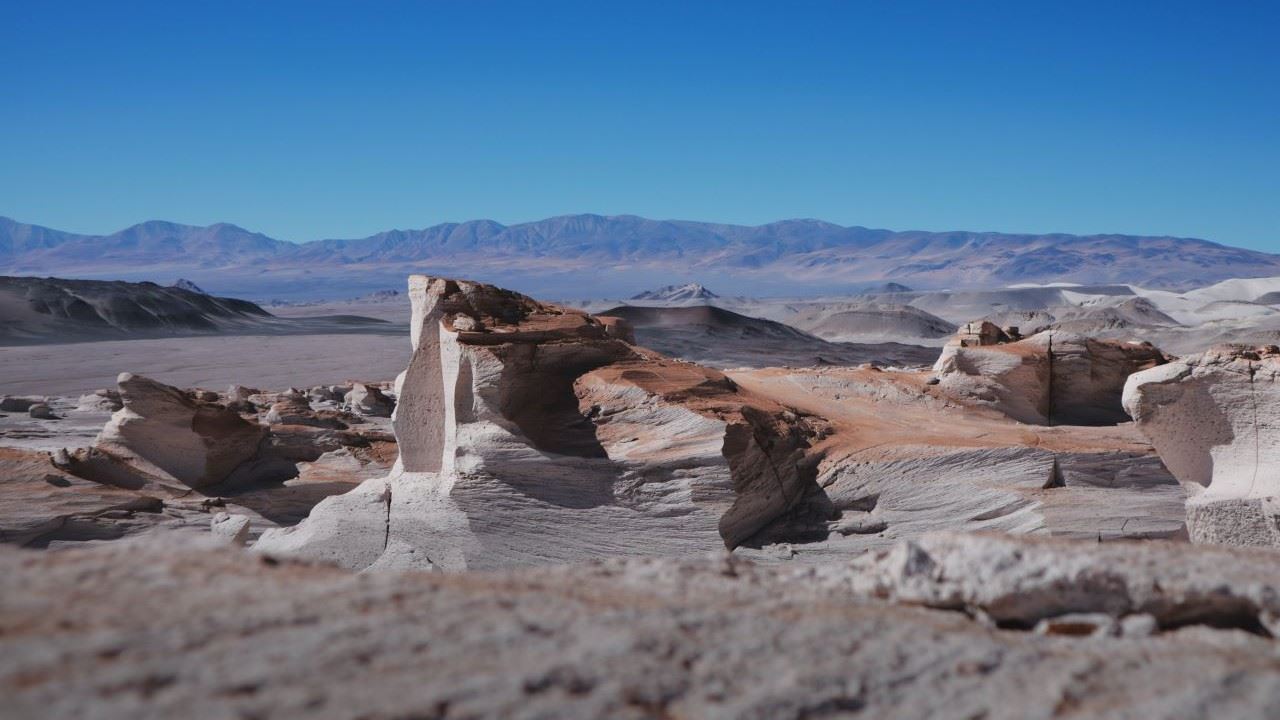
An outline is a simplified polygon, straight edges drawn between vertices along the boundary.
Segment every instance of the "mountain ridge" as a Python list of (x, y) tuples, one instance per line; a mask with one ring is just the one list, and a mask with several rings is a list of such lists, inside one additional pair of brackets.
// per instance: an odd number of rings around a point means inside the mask
[(0, 271), (19, 274), (135, 268), (150, 265), (212, 269), (243, 267), (305, 267), (339, 274), (361, 268), (440, 262), (483, 269), (507, 267), (511, 272), (546, 273), (588, 270), (617, 271), (639, 265), (658, 271), (710, 271), (742, 276), (853, 282), (909, 281), (920, 287), (987, 286), (1020, 282), (1124, 282), (1171, 288), (1193, 287), (1229, 278), (1280, 275), (1280, 255), (1227, 246), (1198, 238), (1101, 234), (899, 231), (840, 225), (816, 219), (782, 220), (755, 226), (680, 220), (654, 220), (633, 215), (577, 214), (509, 225), (490, 220), (443, 223), (419, 229), (393, 229), (362, 238), (286, 242), (225, 222), (202, 227), (152, 219), (106, 235), (76, 234), (0, 217)]

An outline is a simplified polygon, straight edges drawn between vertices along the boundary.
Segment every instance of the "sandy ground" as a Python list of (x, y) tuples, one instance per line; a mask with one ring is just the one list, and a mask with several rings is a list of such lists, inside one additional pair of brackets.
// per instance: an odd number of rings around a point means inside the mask
[(337, 383), (348, 379), (376, 381), (393, 379), (407, 364), (411, 350), (407, 332), (403, 335), (347, 334), (332, 335), (210, 336), (11, 347), (0, 347), (0, 394), (21, 395), (76, 395), (100, 388), (114, 387), (117, 374), (123, 371), (138, 373), (178, 387), (199, 387), (222, 390), (234, 382), (269, 390)]

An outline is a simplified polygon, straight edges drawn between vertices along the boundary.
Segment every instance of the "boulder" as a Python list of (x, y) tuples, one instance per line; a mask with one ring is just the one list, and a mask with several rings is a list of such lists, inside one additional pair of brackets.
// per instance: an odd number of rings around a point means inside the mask
[(200, 488), (222, 482), (239, 466), (255, 457), (266, 430), (256, 423), (244, 420), (233, 410), (221, 405), (196, 399), (184, 391), (138, 375), (123, 372), (117, 381), (124, 408), (114, 413), (98, 437), (96, 448), (122, 461), (144, 475), (162, 482), (176, 482), (191, 488)]
[(33, 405), (46, 402), (40, 398), (10, 396), (0, 397), (0, 411), (5, 412), (28, 412)]
[[(740, 545), (814, 489), (819, 454), (811, 446), (823, 422), (744, 391), (719, 371), (675, 361), (629, 344), (625, 326), (480, 283), (416, 276), (410, 278), (413, 356), (396, 384), (398, 402), (393, 419), (400, 455), (391, 477), (366, 483), (360, 492), (324, 500), (300, 526), (264, 532), (255, 549), (336, 560), (349, 567), (431, 567), (449, 570), (572, 561), (614, 555), (684, 554)], [(357, 530), (361, 527), (385, 529), (383, 538)], [(364, 392), (358, 383), (347, 397), (349, 405)]]
[(235, 515), (224, 512), (219, 512), (214, 514), (211, 520), (211, 531), (214, 536), (236, 545), (244, 546), (248, 542), (250, 527), (250, 519), (243, 515)]
[(58, 419), (48, 404), (42, 403), (37, 403), (32, 405), (28, 409), (28, 414), (31, 418), (38, 419)]
[(118, 391), (109, 389), (100, 389), (88, 394), (82, 395), (77, 401), (77, 410), (86, 412), (97, 411), (113, 412), (122, 408), (123, 404)]
[(395, 401), (385, 395), (378, 387), (361, 383), (355, 383), (344, 398), (345, 406), (351, 411), (363, 415), (379, 417), (391, 417), (395, 407)]
[(992, 406), (1016, 420), (1030, 424), (1106, 425), (1127, 421), (1121, 398), (1126, 379), (1132, 374), (1168, 362), (1163, 353), (1150, 344), (1101, 340), (1059, 331), (1047, 331), (1014, 342), (1009, 334), (989, 322), (969, 323), (944, 348), (933, 369), (941, 390), (964, 403)]
[(1166, 466), (1188, 490), (1187, 528), (1194, 541), (1250, 545), (1280, 545), (1276, 507), (1280, 494), (1280, 388), (1280, 349), (1223, 346), (1130, 376), (1124, 391), (1124, 406), (1143, 434), (1152, 442)]
[(239, 412), (257, 412), (257, 407), (251, 398), (260, 394), (260, 390), (250, 388), (240, 385), (230, 385), (225, 395), (225, 401), (228, 407)]

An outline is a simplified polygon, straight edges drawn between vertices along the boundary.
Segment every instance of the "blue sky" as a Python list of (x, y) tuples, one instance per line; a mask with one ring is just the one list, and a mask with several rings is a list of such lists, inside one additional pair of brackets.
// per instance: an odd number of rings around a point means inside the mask
[(224, 220), (295, 242), (479, 218), (509, 223), (579, 212), (754, 223), (798, 216), (893, 229), (1112, 232), (1185, 235), (1280, 252), (1280, 3), (695, 2), (403, 2), (41, 3), (1, 0), (0, 215), (74, 231), (105, 232), (155, 217), (200, 225)]

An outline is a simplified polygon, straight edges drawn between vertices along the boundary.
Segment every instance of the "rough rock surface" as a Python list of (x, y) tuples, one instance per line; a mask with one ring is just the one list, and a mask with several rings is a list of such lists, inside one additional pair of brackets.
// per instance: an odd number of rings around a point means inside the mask
[[(1262, 550), (1243, 556), (1182, 544), (1075, 544), (946, 537), (894, 550), (877, 562), (816, 567), (760, 566), (730, 558), (635, 560), (490, 574), (364, 573), (257, 558), (232, 548), (131, 542), (57, 553), (0, 551), (0, 576), (23, 592), (0, 593), (0, 689), (8, 717), (189, 718), (257, 717), (750, 718), (865, 717), (938, 718), (1138, 718), (1275, 717), (1280, 711), (1280, 656), (1262, 621), (1280, 595), (1280, 555)], [(1124, 633), (1082, 636), (1117, 616)], [(1045, 634), (996, 628), (1043, 624)]]
[(91, 393), (82, 395), (77, 402), (77, 409), (84, 411), (102, 411), (113, 412), (123, 408), (123, 403), (117, 390), (107, 389), (100, 389)]
[[(456, 569), (550, 562), (615, 555), (680, 554), (736, 546), (786, 511), (813, 486), (818, 458), (807, 451), (822, 423), (802, 417), (774, 401), (746, 393), (720, 372), (667, 359), (629, 344), (625, 324), (538, 302), (524, 296), (478, 283), (414, 276), (411, 280), (413, 358), (397, 383), (398, 404), (394, 420), (401, 457), (391, 478), (367, 483), (358, 496), (326, 500), (299, 527), (265, 533), (258, 549), (332, 558), (350, 567), (366, 567), (375, 562)], [(382, 527), (382, 536), (351, 542), (332, 539), (366, 534), (355, 527)]]
[(395, 402), (384, 394), (378, 387), (361, 383), (354, 383), (344, 397), (347, 408), (357, 413), (379, 417), (391, 417), (395, 407)]
[(89, 526), (104, 516), (119, 515), (117, 519), (126, 520), (135, 513), (158, 513), (164, 503), (157, 497), (91, 482), (62, 471), (52, 464), (47, 453), (0, 447), (0, 544), (24, 545), (55, 533), (68, 534), (75, 531), (75, 526)]
[(44, 403), (38, 403), (28, 407), (28, 415), (35, 419), (57, 419), (57, 418), (50, 406)]
[(846, 368), (739, 371), (730, 375), (741, 386), (759, 395), (784, 398), (802, 412), (822, 415), (829, 423), (829, 434), (814, 448), (824, 455), (819, 467), (818, 489), (797, 504), (794, 510), (752, 539), (752, 546), (786, 543), (783, 554), (818, 559), (844, 557), (937, 530), (984, 530), (1096, 540), (1184, 537), (1184, 492), (1132, 424), (1110, 427), (1021, 425), (992, 409), (956, 404), (947, 393), (927, 383), (927, 374)]
[(195, 399), (191, 394), (144, 377), (123, 372), (117, 380), (123, 408), (114, 414), (99, 436), (97, 448), (159, 482), (175, 482), (193, 488), (209, 486), (226, 480), (236, 468), (256, 455), (266, 430), (256, 423), (244, 420), (234, 411), (218, 404)]
[(44, 402), (43, 398), (18, 397), (13, 396), (0, 397), (0, 411), (7, 412), (28, 412), (31, 407)]
[(846, 569), (815, 568), (814, 574), (842, 585), (847, 582), (856, 596), (885, 598), (901, 603), (961, 611), (989, 620), (1002, 627), (1032, 629), (1042, 620), (1070, 614), (1099, 613), (1119, 619), (1135, 615), (1151, 616), (1158, 628), (1168, 630), (1195, 624), (1237, 629), (1271, 638), (1280, 633), (1280, 554), (1273, 551), (1199, 548), (1165, 542), (1064, 544), (1058, 541), (997, 535), (963, 535), (931, 534), (853, 560)]
[(216, 537), (224, 539), (236, 545), (245, 545), (249, 539), (250, 521), (248, 517), (241, 515), (235, 515), (224, 512), (218, 512), (211, 519), (211, 532)]
[(1189, 489), (1188, 529), (1194, 541), (1252, 545), (1280, 545), (1280, 514), (1276, 499), (1280, 498), (1280, 359), (1280, 351), (1271, 346), (1258, 349), (1227, 345), (1131, 376), (1124, 390), (1124, 406), (1157, 450), (1168, 469)]
[(933, 368), (943, 390), (963, 401), (988, 405), (1023, 423), (1097, 425), (1114, 424), (1128, 420), (1120, 400), (1127, 377), (1134, 373), (1165, 363), (1168, 359), (1151, 344), (1100, 340), (1062, 331), (1047, 331), (1017, 341), (989, 322), (966, 324), (955, 338), (945, 346)]

